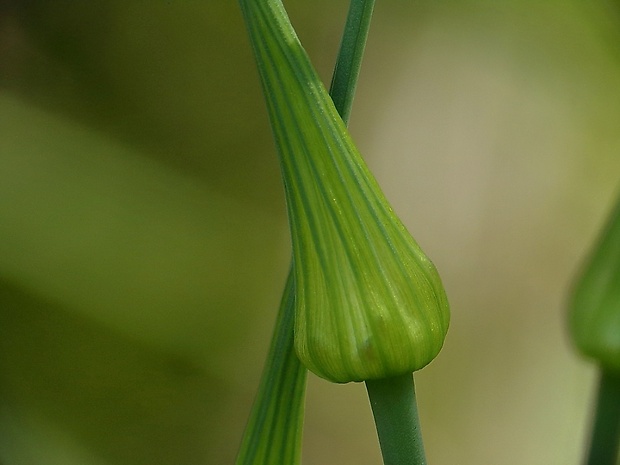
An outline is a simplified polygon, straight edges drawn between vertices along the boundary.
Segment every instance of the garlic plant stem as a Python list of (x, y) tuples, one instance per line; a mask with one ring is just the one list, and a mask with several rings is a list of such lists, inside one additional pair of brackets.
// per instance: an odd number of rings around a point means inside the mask
[(412, 374), (383, 379), (365, 381), (374, 417), (383, 458), (384, 465), (426, 465), (426, 462), (417, 409), (415, 390)]
[(351, 0), (346, 22), (330, 87), (330, 95), (339, 114), (346, 124), (349, 119), (362, 61), (375, 2), (375, 0)]
[(586, 463), (588, 465), (615, 465), (619, 463), (620, 433), (620, 373), (602, 370), (600, 378), (597, 398), (597, 402), (590, 446)]

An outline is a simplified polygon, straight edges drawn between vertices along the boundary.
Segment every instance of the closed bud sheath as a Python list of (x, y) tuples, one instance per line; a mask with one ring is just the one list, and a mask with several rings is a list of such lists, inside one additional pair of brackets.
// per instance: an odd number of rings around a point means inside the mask
[(569, 326), (574, 343), (583, 354), (597, 361), (605, 370), (620, 373), (620, 200), (619, 200), (600, 239), (576, 284), (569, 314)]
[(326, 90), (318, 77), (291, 26), (279, 0), (241, 0), (257, 60), (272, 126), (279, 152), (284, 183), (292, 238), (296, 295), (295, 302), (295, 347), (300, 360), (314, 373), (329, 380), (340, 383), (390, 377), (413, 372), (428, 364), (438, 353), (443, 345), (449, 322), (448, 301), (437, 271), (394, 213), (353, 143)]

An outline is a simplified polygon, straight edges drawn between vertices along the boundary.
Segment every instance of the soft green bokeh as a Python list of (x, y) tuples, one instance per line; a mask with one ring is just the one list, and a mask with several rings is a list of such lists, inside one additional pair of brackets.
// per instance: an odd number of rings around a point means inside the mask
[[(0, 20), (0, 461), (3, 465), (232, 464), (260, 375), (287, 269), (289, 253), (282, 187), (258, 80), (237, 2), (111, 1), (14, 2)], [(428, 463), (579, 464), (591, 390), (591, 370), (572, 350), (565, 335), (565, 305), (569, 283), (603, 223), (617, 193), (620, 169), (620, 26), (613, 5), (572, 1), (384, 1), (377, 4), (351, 123), (352, 134), (396, 210), (441, 271), (454, 314), (442, 355), (416, 378)], [(335, 386), (310, 378), (303, 463), (377, 464), (381, 458), (362, 385)], [(347, 3), (296, 0), (287, 2), (301, 38), (325, 79), (329, 79)]]

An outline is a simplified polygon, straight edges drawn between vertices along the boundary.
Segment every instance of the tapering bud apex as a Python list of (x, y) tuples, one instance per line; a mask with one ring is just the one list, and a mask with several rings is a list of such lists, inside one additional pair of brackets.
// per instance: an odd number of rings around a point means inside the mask
[(368, 170), (294, 32), (279, 0), (241, 1), (256, 56), (281, 161), (292, 237), (296, 296), (295, 347), (300, 360), (314, 373), (333, 382), (358, 381), (396, 376), (420, 369), (431, 361), (441, 349), (449, 325), (449, 306), (438, 273), (392, 210), (372, 175)]
[(620, 200), (614, 210), (609, 221), (582, 274), (576, 284), (569, 313), (569, 326), (574, 343), (583, 354), (596, 360), (604, 369), (620, 373)]

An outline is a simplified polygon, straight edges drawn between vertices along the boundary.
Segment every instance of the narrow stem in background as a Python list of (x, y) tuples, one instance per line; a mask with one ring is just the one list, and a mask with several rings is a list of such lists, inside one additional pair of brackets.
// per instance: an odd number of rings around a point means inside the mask
[(602, 370), (599, 383), (595, 416), (593, 427), (589, 453), (586, 464), (589, 465), (615, 465), (618, 463), (620, 442), (620, 373), (613, 373), (609, 371)]
[(420, 429), (413, 378), (412, 374), (384, 379), (365, 381), (374, 417), (382, 453), (384, 465), (425, 465), (426, 461)]
[(349, 119), (362, 61), (374, 7), (375, 0), (351, 0), (350, 5), (330, 88), (330, 95), (338, 112), (346, 125)]

